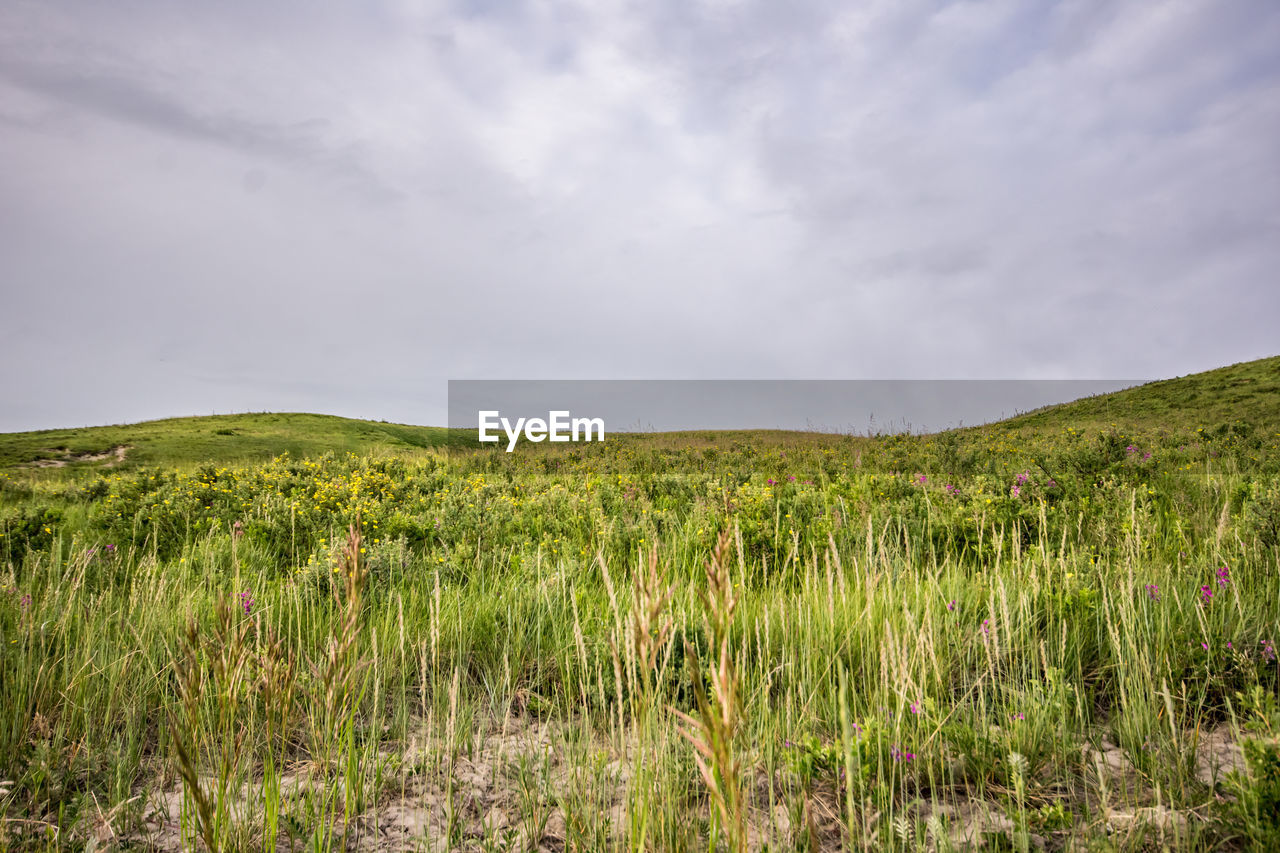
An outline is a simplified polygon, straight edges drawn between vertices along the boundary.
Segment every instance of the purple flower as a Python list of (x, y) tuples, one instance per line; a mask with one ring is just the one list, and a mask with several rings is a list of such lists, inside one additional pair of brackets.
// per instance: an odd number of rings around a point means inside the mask
[(924, 474), (917, 474), (917, 482), (921, 485), (925, 485), (927, 482), (927, 476)]
[(1275, 661), (1276, 657), (1274, 646), (1270, 640), (1263, 640), (1261, 652), (1264, 661)]
[(1144, 461), (1148, 460), (1151, 458), (1152, 454), (1149, 450), (1143, 454), (1142, 459)]
[(1155, 601), (1159, 601), (1161, 596), (1158, 584), (1146, 584), (1144, 587), (1150, 600)]
[(234, 524), (232, 530), (233, 536), (237, 538), (243, 536), (244, 531), (242, 522), (238, 520)]
[(795, 482), (796, 478), (794, 475), (789, 475), (787, 479), (788, 479), (789, 482)]
[(1016, 482), (1018, 486), (1025, 484), (1030, 478), (1029, 471), (1024, 471), (1016, 476)]
[(1137, 452), (1137, 449), (1135, 445), (1130, 444), (1126, 448), (1127, 453), (1130, 454)]
[(30, 607), (32, 602), (32, 598), (30, 594), (24, 594), (20, 600), (20, 605), (24, 610)]
[(913, 760), (916, 756), (914, 753), (901, 751), (896, 745), (891, 745), (891, 756), (895, 762), (900, 762), (904, 761), (909, 762)]
[(1012, 496), (1016, 497), (1020, 496), (1020, 485), (1014, 485), (1011, 490)]
[(944, 489), (948, 495), (954, 496), (959, 494), (959, 488), (951, 484), (945, 484)]
[(921, 714), (921, 705), (917, 702), (913, 702), (910, 706), (910, 710), (912, 714), (917, 715)]
[(243, 610), (246, 615), (250, 614), (253, 606), (255, 602), (251, 595), (248, 591), (239, 593), (240, 604)]
[(767, 485), (770, 486), (774, 486), (776, 483), (775, 479), (769, 478), (767, 481)]
[(1207, 584), (1201, 586), (1200, 590), (1201, 600), (1201, 604), (1207, 604), (1213, 597), (1213, 589)]
[(1225, 565), (1216, 571), (1217, 578), (1217, 582), (1220, 587), (1225, 587), (1229, 582), (1229, 571), (1228, 566)]
[(957, 606), (957, 601), (953, 599), (949, 601), (947, 607), (948, 611), (954, 612)]
[(1025, 715), (1021, 712), (1017, 712), (1012, 715), (1011, 719), (1014, 721), (1025, 721)]

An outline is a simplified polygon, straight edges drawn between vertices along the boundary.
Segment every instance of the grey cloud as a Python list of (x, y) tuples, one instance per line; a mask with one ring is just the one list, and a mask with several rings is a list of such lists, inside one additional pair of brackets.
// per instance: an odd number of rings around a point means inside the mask
[(1280, 259), (1280, 160), (1280, 11), (1264, 0), (1138, 4), (877, 0), (873, 2), (403, 3), (42, 4), (16, 1), (0, 11), (0, 290), (2, 429), (230, 408), (304, 408), (419, 422), (441, 422), (445, 378), (867, 378), (1167, 376), (1273, 353), (1280, 303), (1270, 282)]

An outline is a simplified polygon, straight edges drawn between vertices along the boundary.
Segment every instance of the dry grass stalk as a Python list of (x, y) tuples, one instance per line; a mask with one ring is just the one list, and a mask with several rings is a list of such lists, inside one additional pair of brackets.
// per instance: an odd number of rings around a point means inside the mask
[(313, 672), (321, 687), (324, 718), (321, 735), (327, 744), (329, 738), (342, 734), (336, 729), (352, 710), (358, 675), (370, 664), (368, 660), (357, 659), (355, 652), (360, 633), (361, 598), (367, 574), (361, 555), (362, 537), (356, 522), (350, 525), (346, 543), (343, 548), (342, 585), (333, 587), (334, 600), (342, 607), (342, 618), (336, 631), (331, 635), (325, 653), (319, 662), (312, 665)]
[(695, 748), (695, 760), (720, 819), (721, 826), (728, 836), (728, 848), (735, 853), (746, 853), (746, 816), (741, 780), (741, 762), (735, 751), (734, 744), (741, 722), (741, 703), (738, 678), (730, 645), (730, 630), (738, 600), (728, 568), (729, 533), (722, 532), (706, 569), (707, 589), (701, 593), (707, 638), (716, 656), (716, 664), (710, 671), (710, 698), (704, 686), (702, 670), (695, 647), (686, 640), (685, 647), (690, 666), (698, 714), (694, 717), (673, 708), (673, 712), (684, 724), (679, 731)]
[[(195, 805), (199, 836), (210, 851), (219, 850), (220, 829), (229, 821), (229, 783), (240, 765), (245, 728), (241, 725), (242, 701), (249, 678), (250, 651), (248, 641), (250, 623), (238, 619), (235, 609), (229, 602), (219, 602), (213, 635), (203, 643), (195, 619), (189, 620), (174, 666), (181, 715), (170, 714), (169, 723), (185, 788)], [(202, 702), (206, 687), (213, 690), (215, 704), (214, 737), (216, 761), (216, 791), (207, 792), (200, 779), (198, 766), (203, 719)]]
[(204, 679), (200, 656), (200, 646), (197, 626), (193, 617), (188, 624), (180, 651), (174, 662), (181, 716), (170, 713), (169, 724), (178, 759), (179, 769), (186, 791), (196, 806), (198, 833), (209, 851), (217, 851), (213, 806), (201, 785), (197, 763), (197, 734), (200, 722), (200, 705)]
[(658, 669), (658, 652), (667, 645), (673, 626), (672, 616), (665, 612), (673, 594), (673, 588), (665, 583), (659, 568), (657, 549), (655, 545), (650, 552), (647, 572), (637, 572), (633, 579), (632, 628), (633, 647), (647, 689), (650, 685), (653, 674)]

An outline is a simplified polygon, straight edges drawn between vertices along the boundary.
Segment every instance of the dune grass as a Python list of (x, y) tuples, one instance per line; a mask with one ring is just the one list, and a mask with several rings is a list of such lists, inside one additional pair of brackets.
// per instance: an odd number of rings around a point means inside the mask
[(1033, 429), (1007, 424), (934, 436), (641, 438), (537, 453), (290, 454), (265, 461), (148, 465), (88, 472), (6, 471), (0, 520), (0, 847), (18, 850), (136, 849), (634, 850), (1271, 849), (1280, 841), (1280, 707), (1275, 643), (1280, 640), (1280, 408), (1273, 394), (1232, 418), (1073, 425), (1069, 414)]

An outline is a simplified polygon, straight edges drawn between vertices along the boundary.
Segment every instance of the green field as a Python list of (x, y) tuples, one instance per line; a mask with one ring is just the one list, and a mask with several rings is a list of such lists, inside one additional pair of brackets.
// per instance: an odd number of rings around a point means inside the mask
[(0, 849), (25, 850), (1067, 850), (1280, 850), (1280, 357), (1039, 410), (998, 424), (926, 436), (727, 432), (611, 436), (604, 444), (468, 451), (445, 430), (297, 414), (208, 417), (0, 436)]

